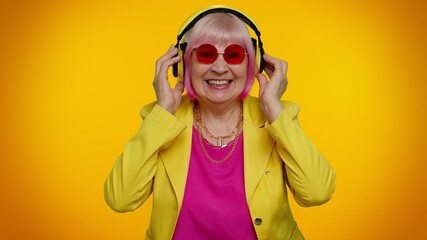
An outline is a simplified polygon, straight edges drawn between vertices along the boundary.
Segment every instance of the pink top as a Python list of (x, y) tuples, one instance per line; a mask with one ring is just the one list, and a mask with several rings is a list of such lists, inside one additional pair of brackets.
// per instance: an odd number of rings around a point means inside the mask
[[(183, 203), (173, 237), (174, 240), (201, 239), (218, 239), (229, 240), (234, 239), (239, 240), (244, 239), (246, 240), (257, 239), (252, 222), (245, 196), (243, 155), (243, 134), (241, 133), (235, 151), (228, 160), (220, 164), (210, 162), (203, 152), (199, 143), (197, 128), (193, 127), (192, 142), (192, 147), (190, 159), (189, 169)], [(209, 145), (205, 139), (204, 145), (206, 150), (211, 157), (218, 160), (223, 159), (229, 152), (233, 144), (232, 143), (223, 148), (215, 148)]]

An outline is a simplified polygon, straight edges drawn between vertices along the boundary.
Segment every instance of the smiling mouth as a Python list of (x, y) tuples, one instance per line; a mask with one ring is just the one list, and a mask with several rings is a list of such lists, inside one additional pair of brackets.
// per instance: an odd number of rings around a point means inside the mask
[(206, 80), (207, 84), (211, 86), (220, 87), (226, 86), (231, 85), (229, 84), (233, 81), (231, 80)]

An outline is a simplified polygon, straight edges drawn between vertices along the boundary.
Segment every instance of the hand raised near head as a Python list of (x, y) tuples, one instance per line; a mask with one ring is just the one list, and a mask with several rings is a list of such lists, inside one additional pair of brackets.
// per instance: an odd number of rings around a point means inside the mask
[(172, 114), (174, 114), (178, 107), (180, 103), (184, 89), (183, 81), (179, 81), (173, 89), (168, 80), (168, 69), (174, 64), (180, 61), (181, 57), (176, 55), (178, 51), (176, 47), (172, 45), (166, 53), (156, 61), (155, 77), (154, 78), (153, 85), (157, 99), (157, 104)]
[(261, 107), (269, 119), (270, 122), (273, 122), (281, 112), (284, 109), (280, 101), (282, 96), (286, 91), (288, 82), (287, 75), (288, 64), (284, 61), (273, 57), (267, 54), (262, 57), (265, 61), (266, 65), (264, 69), (267, 75), (260, 73), (256, 75), (260, 86), (259, 89), (259, 96)]

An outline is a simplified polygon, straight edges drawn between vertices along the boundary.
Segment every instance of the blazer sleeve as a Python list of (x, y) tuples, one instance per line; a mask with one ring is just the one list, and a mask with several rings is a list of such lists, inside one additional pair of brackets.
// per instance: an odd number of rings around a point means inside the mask
[(312, 142), (306, 136), (300, 126), (297, 118), (300, 108), (296, 103), (284, 102), (285, 109), (272, 124), (266, 124), (266, 129), (275, 140), (277, 150), (285, 166), (287, 183), (295, 199), (298, 204), (305, 207), (319, 205), (328, 201), (333, 195), (335, 188), (336, 175), (333, 169), (327, 160), (318, 150)]
[(126, 145), (123, 153), (119, 156), (105, 182), (104, 187), (104, 196), (107, 203), (112, 209), (118, 212), (126, 212), (135, 210), (145, 202), (152, 192), (153, 181), (156, 171), (159, 151), (166, 149), (181, 132), (185, 129), (185, 125), (174, 116), (158, 105), (154, 103), (146, 106), (141, 110), (141, 114), (143, 121), (138, 132)]

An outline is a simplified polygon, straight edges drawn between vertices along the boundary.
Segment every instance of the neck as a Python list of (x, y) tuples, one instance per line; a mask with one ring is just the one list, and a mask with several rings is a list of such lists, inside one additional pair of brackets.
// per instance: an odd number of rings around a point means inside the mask
[(239, 120), (242, 106), (242, 102), (240, 100), (230, 104), (214, 105), (207, 104), (200, 102), (196, 103), (202, 120), (204, 124), (209, 130), (213, 135), (219, 136), (223, 135), (227, 135), (231, 133), (236, 129), (236, 125)]
[(239, 99), (238, 101), (230, 102), (222, 104), (216, 104), (208, 102), (197, 102), (198, 107), (201, 115), (202, 115), (202, 118), (210, 121), (221, 122), (229, 122), (233, 119), (236, 119), (239, 114), (241, 109), (242, 101)]

